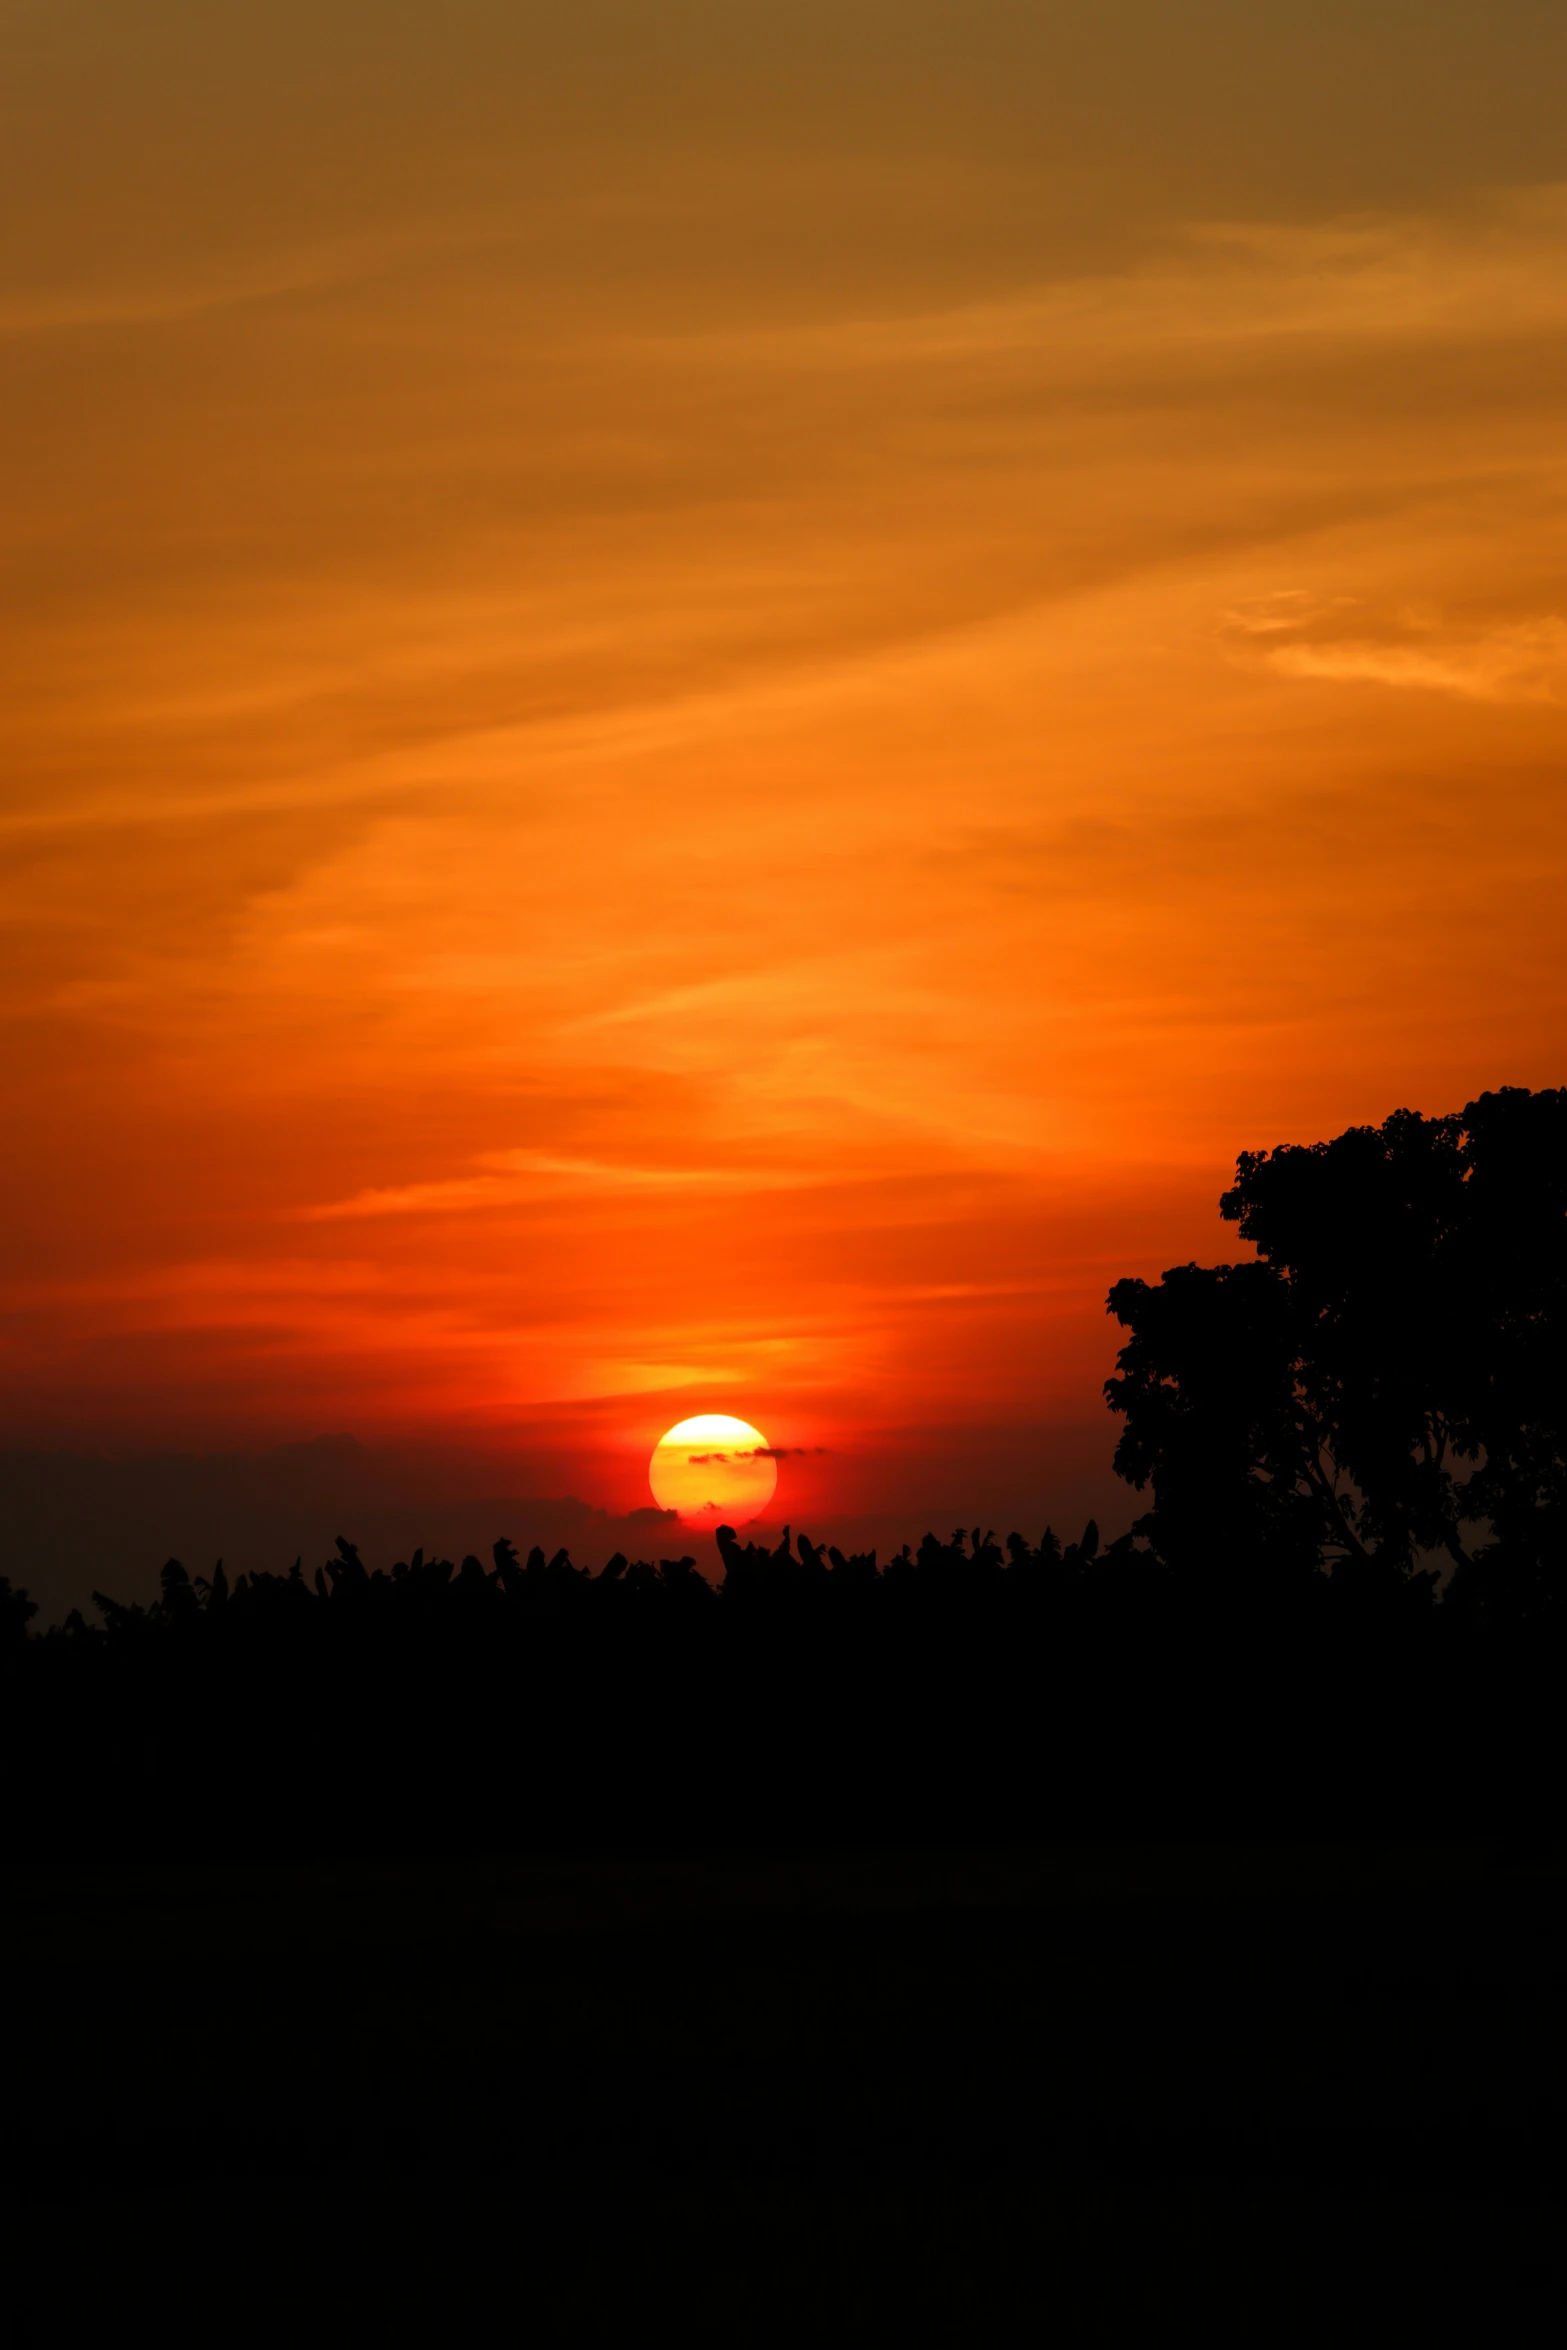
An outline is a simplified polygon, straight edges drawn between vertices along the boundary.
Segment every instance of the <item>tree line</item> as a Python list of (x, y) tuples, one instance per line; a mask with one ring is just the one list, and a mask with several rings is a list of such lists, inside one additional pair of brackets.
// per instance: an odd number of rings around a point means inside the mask
[(36, 1634), (25, 1589), (0, 1583), (1, 1759), (13, 1842), (211, 1849), (262, 1842), (452, 1843), (598, 1837), (1023, 1833), (1094, 1827), (1481, 1826), (1536, 1836), (1555, 1820), (1564, 1778), (1559, 1675), (1567, 1649), (1567, 1093), (1504, 1090), (1432, 1120), (1407, 1111), (1318, 1145), (1244, 1154), (1220, 1207), (1254, 1255), (1116, 1284), (1108, 1303), (1127, 1334), (1105, 1395), (1121, 1425), (1114, 1466), (1150, 1504), (1118, 1541), (960, 1529), (883, 1559), (792, 1533), (766, 1544), (721, 1527), (716, 1586), (686, 1556), (577, 1565), (497, 1539), (490, 1560), (411, 1556), (371, 1570), (347, 1537), (311, 1572), (194, 1575), (170, 1559), (150, 1607), (96, 1595), (98, 1616)]
[[(164, 1637), (208, 1637), (300, 1633), (329, 1606), (336, 1624), (387, 1627), (405, 1621), (425, 1636), (439, 1623), (499, 1626), (508, 1618), (611, 1622), (620, 1617), (645, 1617), (649, 1609), (685, 1611), (809, 1589), (952, 1592), (957, 1577), (980, 1583), (1005, 1574), (1040, 1589), (1068, 1587), (1133, 1554), (1131, 1534), (1103, 1549), (1093, 1519), (1078, 1540), (1065, 1543), (1047, 1526), (1036, 1548), (1015, 1531), (1000, 1544), (993, 1530), (956, 1529), (945, 1542), (931, 1533), (879, 1565), (877, 1551), (849, 1554), (785, 1527), (778, 1543), (743, 1542), (727, 1524), (715, 1529), (724, 1576), (717, 1586), (698, 1571), (694, 1556), (633, 1561), (618, 1551), (596, 1573), (576, 1566), (565, 1547), (548, 1556), (537, 1545), (524, 1558), (509, 1537), (495, 1540), (489, 1566), (471, 1553), (458, 1562), (419, 1549), (387, 1570), (366, 1568), (357, 1544), (339, 1536), (334, 1554), (306, 1577), (301, 1557), (286, 1574), (259, 1570), (229, 1578), (220, 1560), (209, 1576), (193, 1575), (173, 1557), (160, 1570), (160, 1598), (147, 1605), (93, 1592), (101, 1624), (89, 1624), (78, 1609), (41, 1637), (55, 1647), (92, 1647), (127, 1656)], [(37, 1610), (28, 1593), (0, 1577), (0, 1636), (13, 1647), (28, 1635)]]

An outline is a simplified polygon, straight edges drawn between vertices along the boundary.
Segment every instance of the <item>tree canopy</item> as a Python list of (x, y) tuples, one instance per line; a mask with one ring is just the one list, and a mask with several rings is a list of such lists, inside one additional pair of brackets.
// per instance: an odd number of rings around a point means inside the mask
[(1378, 1126), (1353, 1127), (1328, 1142), (1242, 1153), (1220, 1213), (1257, 1252), (1252, 1262), (1170, 1268), (1157, 1284), (1124, 1279), (1111, 1290), (1108, 1306), (1130, 1333), (1105, 1393), (1125, 1422), (1114, 1458), (1119, 1473), (1154, 1499), (1137, 1529), (1170, 1565), (1413, 1578), (1450, 1569), (1452, 1598), (1491, 1612), (1534, 1614), (1567, 1602), (1567, 1090), (1506, 1088), (1436, 1119), (1400, 1109)]

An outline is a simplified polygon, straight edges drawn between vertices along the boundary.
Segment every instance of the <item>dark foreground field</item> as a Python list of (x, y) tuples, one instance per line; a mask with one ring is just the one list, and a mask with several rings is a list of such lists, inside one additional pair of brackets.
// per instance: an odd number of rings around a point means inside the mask
[(29, 1869), (4, 1878), (6, 2300), (25, 2343), (77, 2338), (86, 2326), (216, 2342), (277, 2340), (790, 2343), (806, 2340), (1319, 2342), (1348, 2335), (1555, 2340), (1567, 2223), (1567, 1873), (1559, 1863), (1499, 1865), (1476, 1847), (1164, 1845), (995, 1850)]

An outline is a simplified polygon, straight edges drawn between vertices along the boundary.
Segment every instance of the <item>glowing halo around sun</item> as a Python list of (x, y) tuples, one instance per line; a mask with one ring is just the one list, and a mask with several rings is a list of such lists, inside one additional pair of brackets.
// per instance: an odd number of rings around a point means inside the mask
[(749, 1423), (729, 1415), (701, 1414), (682, 1421), (660, 1438), (649, 1463), (649, 1481), (655, 1500), (661, 1508), (676, 1510), (685, 1521), (715, 1525), (728, 1521), (739, 1525), (759, 1515), (771, 1501), (777, 1485), (777, 1464), (762, 1433)]

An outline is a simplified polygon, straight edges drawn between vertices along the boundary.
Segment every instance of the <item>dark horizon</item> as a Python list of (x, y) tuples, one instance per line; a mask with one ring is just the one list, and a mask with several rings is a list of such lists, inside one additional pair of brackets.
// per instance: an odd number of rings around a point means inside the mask
[[(309, 1567), (331, 1554), (337, 1535), (348, 1535), (370, 1563), (387, 1566), (416, 1547), (458, 1559), (506, 1534), (523, 1548), (579, 1546), (595, 1567), (617, 1550), (695, 1548), (706, 1572), (720, 1572), (711, 1530), (685, 1528), (652, 1505), (617, 1513), (576, 1496), (533, 1494), (495, 1482), (495, 1457), (436, 1447), (378, 1447), (336, 1434), (259, 1451), (111, 1457), (28, 1450), (0, 1451), (0, 1573), (31, 1590), (43, 1623), (60, 1622), (71, 1607), (87, 1608), (94, 1587), (129, 1601), (154, 1599), (162, 1565), (171, 1555), (203, 1574), (221, 1557), (229, 1572), (283, 1571), (301, 1554)], [(1037, 1535), (1045, 1522), (1078, 1528), (1090, 1516), (1118, 1534), (1136, 1513), (1136, 1504), (1111, 1471), (1114, 1431), (1104, 1418), (1091, 1427), (1048, 1432), (1038, 1443), (1055, 1457), (1046, 1474), (1035, 1476), (1002, 1514)], [(948, 1489), (872, 1510), (793, 1509), (794, 1521), (812, 1520), (848, 1549), (894, 1550), (933, 1527), (946, 1529), (984, 1514), (954, 1465)], [(786, 1487), (776, 1508), (752, 1525), (775, 1535), (792, 1514)], [(978, 1499), (989, 1481), (975, 1474)]]

